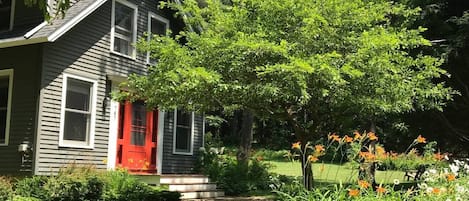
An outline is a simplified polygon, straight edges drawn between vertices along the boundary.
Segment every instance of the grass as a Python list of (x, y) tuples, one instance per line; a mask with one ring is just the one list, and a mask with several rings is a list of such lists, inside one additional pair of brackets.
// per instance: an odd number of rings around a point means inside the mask
[[(313, 173), (315, 181), (327, 183), (349, 183), (356, 182), (358, 175), (358, 170), (349, 168), (343, 165), (322, 163), (313, 163)], [(271, 171), (278, 174), (290, 176), (301, 176), (301, 166), (300, 162), (291, 162), (267, 161), (274, 166)], [(376, 183), (389, 184), (393, 183), (393, 179), (397, 179), (402, 182), (403, 181), (405, 172), (399, 171), (376, 171)]]

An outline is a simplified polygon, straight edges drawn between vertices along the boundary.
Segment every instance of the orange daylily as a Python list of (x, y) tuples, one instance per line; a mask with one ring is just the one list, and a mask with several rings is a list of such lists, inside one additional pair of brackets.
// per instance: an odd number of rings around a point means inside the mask
[(435, 187), (435, 188), (432, 189), (432, 193), (436, 194), (440, 194), (441, 190), (440, 189)]
[(378, 138), (375, 133), (371, 132), (370, 131), (367, 135), (369, 139), (369, 140), (374, 141), (374, 140), (378, 140)]
[(426, 138), (422, 137), (423, 136), (419, 135), (416, 140), (418, 143), (426, 143)]
[(300, 149), (301, 147), (301, 146), (300, 142), (295, 142), (297, 143), (293, 143), (291, 148), (294, 149)]
[(323, 152), (324, 150), (325, 152), (325, 149), (323, 145), (315, 145), (315, 151), (319, 153)]
[(381, 185), (377, 187), (376, 191), (378, 194), (382, 194), (386, 192), (386, 191), (385, 187), (384, 189)]
[(360, 193), (361, 192), (357, 189), (349, 189), (348, 195), (351, 197), (357, 197)]
[(385, 152), (386, 152), (384, 148), (380, 146), (376, 146), (376, 153), (378, 153), (380, 155), (385, 154)]
[(310, 155), (308, 157), (308, 161), (313, 162), (319, 161), (318, 160), (318, 158), (316, 156)]
[(439, 152), (437, 153), (435, 153), (434, 156), (435, 159), (441, 161), (439, 160), (443, 160), (444, 156), (445, 155), (443, 155)]
[(340, 141), (340, 137), (336, 134), (334, 133), (330, 135), (329, 134), (328, 139), (329, 139), (333, 141), (341, 142)]
[(353, 142), (353, 138), (348, 136), (349, 135), (345, 135), (344, 138), (343, 138), (346, 143), (350, 143)]
[(371, 185), (366, 181), (364, 180), (360, 180), (359, 179), (358, 184), (360, 187), (361, 188), (367, 188)]
[(354, 140), (360, 139), (362, 137), (360, 133), (357, 131), (355, 131), (354, 134)]
[(453, 174), (451, 173), (446, 176), (446, 177), (448, 181), (454, 181), (456, 178), (457, 177)]
[(375, 159), (375, 155), (369, 152), (360, 152), (359, 155), (360, 157), (366, 160), (371, 161), (369, 160), (373, 160)]

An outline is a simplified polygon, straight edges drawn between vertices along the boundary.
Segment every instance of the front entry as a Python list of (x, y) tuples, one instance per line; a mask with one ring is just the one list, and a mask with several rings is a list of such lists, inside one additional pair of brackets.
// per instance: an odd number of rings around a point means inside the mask
[(148, 111), (142, 101), (138, 101), (136, 102), (127, 102), (119, 104), (119, 108), (118, 131), (116, 165), (119, 167), (125, 168), (132, 172), (139, 173), (137, 172), (146, 173), (156, 173), (156, 155), (158, 116), (158, 111)]

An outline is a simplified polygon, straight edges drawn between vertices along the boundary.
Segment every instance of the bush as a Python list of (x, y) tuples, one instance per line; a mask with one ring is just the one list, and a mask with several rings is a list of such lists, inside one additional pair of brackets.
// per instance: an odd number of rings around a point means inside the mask
[(216, 151), (207, 148), (202, 150), (199, 160), (199, 167), (200, 172), (209, 176), (209, 178), (218, 183), (219, 186), (224, 190), (227, 195), (238, 195), (249, 191), (260, 190), (268, 190), (271, 183), (270, 180), (270, 175), (268, 171), (270, 166), (260, 160), (260, 158), (250, 159), (248, 166), (238, 164), (236, 160), (232, 157), (224, 155), (218, 155)]
[[(17, 182), (15, 186), (15, 196), (13, 201), (174, 201), (179, 200), (180, 194), (176, 192), (168, 192), (161, 189), (152, 187), (140, 181), (123, 170), (104, 172), (99, 172), (90, 167), (84, 167), (70, 166), (59, 171), (58, 175), (49, 177), (41, 176), (36, 176), (29, 178), (25, 178)], [(11, 194), (9, 199), (0, 197), (1, 201), (11, 199)], [(3, 182), (0, 185), (1, 189), (2, 184), (7, 183)]]
[(21, 197), (19, 197), (14, 199), (23, 200), (27, 200), (28, 197), (37, 198), (43, 200), (47, 200), (48, 198), (48, 192), (44, 187), (48, 179), (47, 177), (43, 176), (33, 176), (35, 177), (25, 178), (23, 179), (18, 181), (15, 185), (15, 194)]
[(10, 179), (4, 177), (0, 177), (0, 200), (8, 200), (12, 198), (13, 194), (12, 185)]
[(260, 160), (277, 161), (284, 161), (288, 160), (288, 156), (289, 152), (288, 150), (279, 150), (277, 151), (265, 149), (259, 149), (258, 151), (257, 149), (253, 155), (253, 157)]

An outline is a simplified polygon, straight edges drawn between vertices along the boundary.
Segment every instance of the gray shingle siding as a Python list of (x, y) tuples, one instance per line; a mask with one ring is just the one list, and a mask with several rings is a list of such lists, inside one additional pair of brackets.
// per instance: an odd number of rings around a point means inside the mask
[(13, 68), (14, 72), (13, 77), (13, 84), (9, 140), (8, 146), (0, 146), (0, 171), (2, 174), (23, 175), (32, 173), (32, 165), (33, 155), (29, 155), (23, 162), (21, 156), (18, 152), (18, 144), (27, 143), (30, 147), (34, 147), (34, 137), (36, 125), (36, 112), (39, 89), (41, 66), (41, 53), (42, 49), (41, 45), (31, 45), (27, 46), (0, 49), (0, 69), (9, 69)]
[(202, 145), (203, 135), (203, 120), (201, 115), (195, 115), (194, 124), (194, 140), (193, 155), (183, 155), (173, 154), (174, 115), (174, 112), (166, 112), (165, 115), (163, 147), (163, 152), (162, 173), (165, 174), (177, 173), (179, 174), (190, 173), (194, 173), (194, 166), (196, 162), (197, 158), (199, 154), (199, 149)]
[[(40, 100), (39, 122), (37, 134), (38, 140), (36, 151), (37, 157), (35, 174), (49, 174), (70, 163), (90, 164), (102, 169), (106, 168), (105, 160), (108, 154), (109, 118), (110, 103), (106, 98), (106, 75), (121, 75), (125, 76), (131, 73), (144, 73), (147, 69), (145, 53), (138, 53), (135, 60), (117, 55), (110, 52), (111, 8), (111, 0), (109, 0), (55, 42), (44, 44), (40, 91)], [(90, 149), (59, 147), (59, 139), (60, 119), (62, 95), (63, 73), (78, 75), (94, 79), (98, 82), (98, 86), (94, 148)], [(166, 173), (173, 173), (188, 172), (192, 169), (195, 158), (185, 156), (175, 156), (164, 151), (163, 170), (167, 170)], [(148, 11), (151, 10), (158, 14), (163, 14), (157, 9), (157, 1), (151, 0), (140, 1), (132, 0), (128, 2), (138, 5), (138, 19), (137, 30), (140, 38), (147, 29)], [(164, 147), (172, 146), (172, 139), (166, 140), (168, 136), (172, 138), (172, 127), (168, 127), (170, 122), (165, 123)], [(196, 125), (197, 135), (201, 136), (201, 117), (197, 117)], [(195, 137), (195, 143), (194, 154), (196, 154), (202, 138)], [(76, 4), (84, 3), (90, 0), (82, 0)]]

